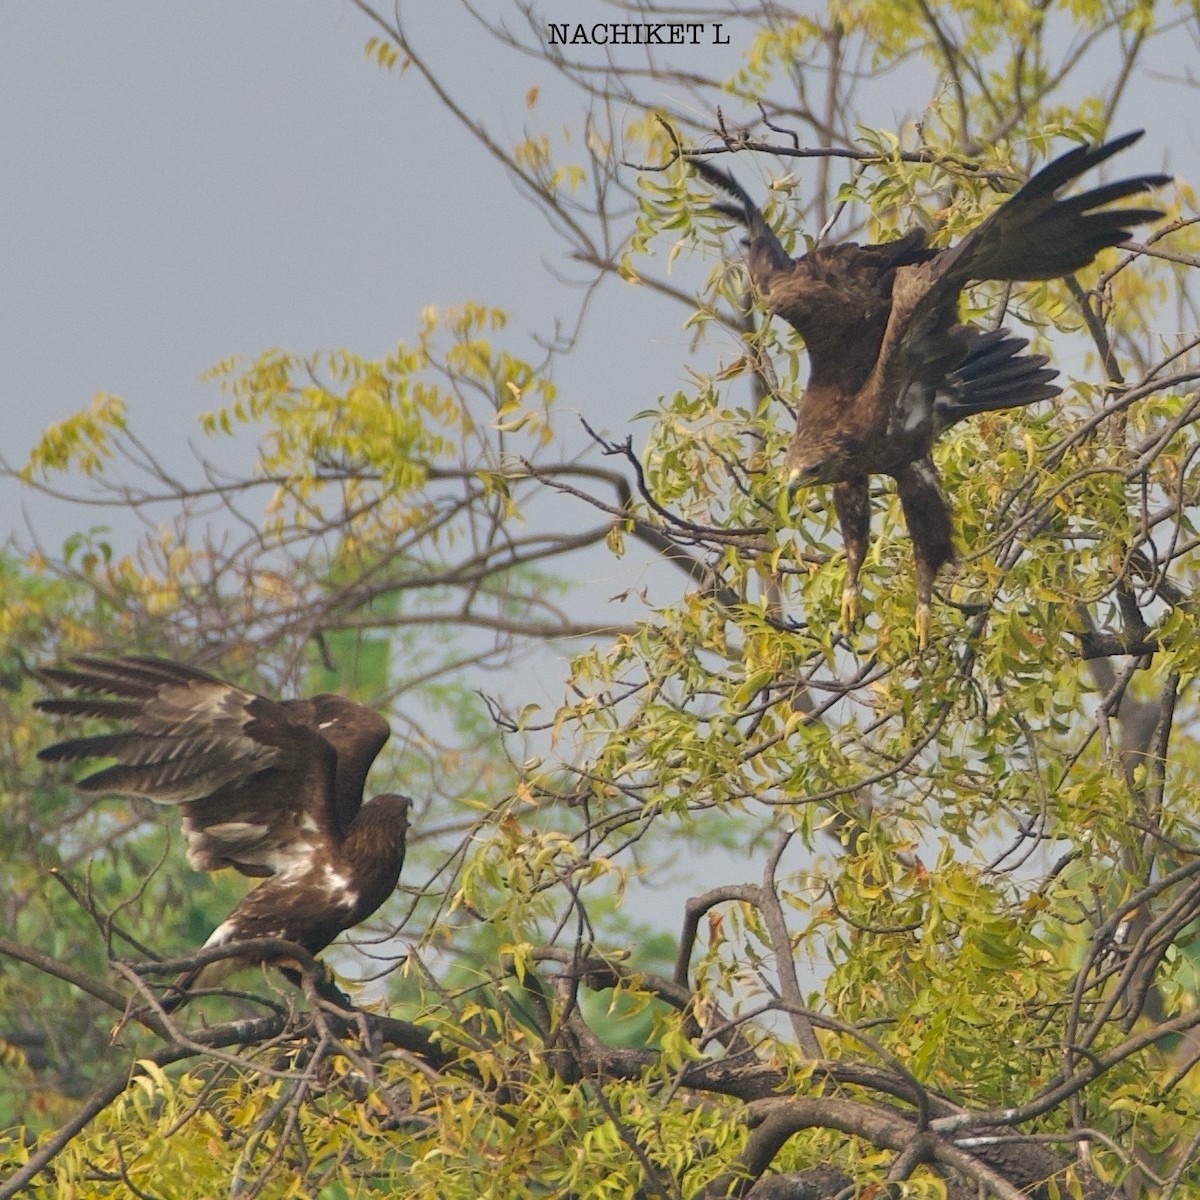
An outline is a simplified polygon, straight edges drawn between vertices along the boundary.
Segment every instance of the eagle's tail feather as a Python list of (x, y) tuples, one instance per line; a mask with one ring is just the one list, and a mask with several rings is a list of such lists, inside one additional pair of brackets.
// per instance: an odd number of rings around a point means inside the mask
[(1029, 340), (1011, 335), (1007, 329), (999, 329), (975, 336), (965, 359), (946, 379), (935, 400), (934, 417), (939, 432), (976, 413), (1019, 407), (1056, 397), (1062, 390), (1054, 381), (1058, 372), (1048, 365), (1048, 356), (1022, 354)]

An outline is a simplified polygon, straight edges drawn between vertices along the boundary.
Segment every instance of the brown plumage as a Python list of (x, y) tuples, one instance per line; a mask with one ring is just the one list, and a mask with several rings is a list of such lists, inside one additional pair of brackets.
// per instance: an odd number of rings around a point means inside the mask
[(842, 619), (853, 623), (859, 571), (869, 536), (869, 475), (893, 475), (915, 549), (918, 641), (927, 642), (933, 581), (941, 567), (953, 557), (950, 513), (929, 451), (944, 430), (973, 413), (1021, 406), (1058, 395), (1046, 357), (1020, 354), (1028, 343), (1001, 330), (986, 333), (958, 321), (958, 298), (969, 281), (1046, 281), (1086, 267), (1101, 250), (1129, 239), (1130, 227), (1161, 218), (1160, 210), (1144, 208), (1105, 209), (1106, 205), (1168, 183), (1169, 175), (1144, 175), (1101, 186), (1065, 200), (1056, 195), (1073, 180), (1140, 138), (1141, 130), (1096, 146), (1080, 146), (1048, 164), (953, 248), (930, 249), (920, 229), (888, 244), (822, 246), (793, 261), (740, 184), (703, 158), (690, 161), (701, 177), (739, 202), (712, 206), (747, 227), (749, 272), (764, 309), (788, 322), (803, 337), (810, 364), (808, 384), (797, 404), (797, 423), (786, 456), (789, 491), (807, 484), (830, 483), (848, 557)]
[[(336, 695), (321, 694), (308, 699), (276, 702), (181, 664), (151, 657), (72, 657), (71, 668), (42, 668), (34, 673), (45, 682), (77, 691), (76, 697), (38, 700), (37, 709), (70, 717), (110, 718), (127, 722), (122, 731), (59, 742), (42, 750), (38, 757), (51, 762), (113, 757), (115, 763), (79, 781), (80, 791), (145, 797), (159, 804), (180, 806), (190, 866), (208, 872), (226, 867), (267, 880), (245, 896), (205, 943), (207, 947), (259, 937), (284, 938), (316, 954), (341, 933), (369, 917), (395, 890), (404, 857), (409, 801), (399, 795), (382, 795), (363, 805), (365, 777), (391, 731), (376, 712)], [(168, 1011), (182, 1002), (187, 987), (212, 983), (231, 970), (255, 961), (243, 956), (190, 972), (178, 978), (163, 1002)]]

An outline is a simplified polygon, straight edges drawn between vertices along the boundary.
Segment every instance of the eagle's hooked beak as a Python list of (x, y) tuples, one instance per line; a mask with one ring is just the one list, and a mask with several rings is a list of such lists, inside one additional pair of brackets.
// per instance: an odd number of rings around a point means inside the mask
[(804, 485), (804, 472), (799, 468), (793, 468), (789, 474), (787, 482), (787, 491), (789, 502), (794, 501), (797, 494)]

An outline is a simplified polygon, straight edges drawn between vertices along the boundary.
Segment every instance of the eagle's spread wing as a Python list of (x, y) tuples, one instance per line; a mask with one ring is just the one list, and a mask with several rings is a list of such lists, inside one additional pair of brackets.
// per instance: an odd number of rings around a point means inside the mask
[[(1132, 227), (1162, 217), (1159, 209), (1106, 207), (1169, 182), (1169, 175), (1147, 174), (1101, 186), (1062, 200), (1057, 195), (1074, 180), (1142, 137), (1138, 130), (1098, 146), (1080, 146), (1045, 166), (956, 246), (932, 251), (919, 229), (893, 242), (862, 246), (850, 243), (815, 249), (793, 261), (755, 204), (735, 179), (706, 160), (693, 157), (690, 164), (708, 182), (738, 202), (712, 206), (747, 227), (747, 264), (764, 309), (787, 320), (803, 336), (810, 361), (809, 385), (799, 407), (791, 467), (810, 470), (827, 457), (845, 461), (845, 468), (833, 462), (812, 481), (828, 481), (891, 468), (869, 462), (874, 454), (887, 458), (894, 446), (872, 446), (896, 420), (894, 409), (905, 409), (902, 422), (925, 439), (912, 456), (926, 454), (935, 432), (929, 422), (934, 391), (974, 351), (974, 331), (958, 323), (958, 296), (971, 280), (1029, 281), (1056, 278), (1086, 266), (1102, 250), (1128, 239)], [(1026, 387), (1017, 402), (1028, 403), (1033, 392)], [(910, 401), (924, 412), (908, 411)]]
[(864, 389), (880, 414), (889, 407), (903, 410), (903, 419), (911, 428), (919, 422), (916, 410), (973, 351), (975, 331), (958, 323), (958, 297), (970, 281), (1033, 281), (1057, 278), (1087, 266), (1100, 251), (1129, 239), (1133, 226), (1162, 218), (1162, 211), (1149, 208), (1104, 208), (1112, 202), (1140, 194), (1170, 182), (1169, 175), (1147, 174), (1101, 186), (1063, 200), (1057, 194), (1079, 176), (1142, 137), (1139, 130), (1098, 146), (1080, 146), (1046, 165), (957, 245), (942, 251), (926, 263), (900, 266), (895, 273), (889, 318), (874, 373)]
[(339, 760), (332, 744), (285, 706), (179, 663), (139, 657), (109, 659), (81, 656), (72, 660), (73, 669), (42, 668), (39, 677), (82, 693), (79, 697), (38, 701), (41, 710), (65, 715), (124, 718), (128, 727), (120, 732), (73, 739), (47, 747), (39, 756), (51, 762), (112, 756), (116, 763), (86, 777), (78, 785), (82, 791), (142, 796), (163, 805), (181, 805), (190, 866), (200, 871), (232, 866), (246, 875), (263, 876), (294, 870), (310, 858), (320, 841), (338, 836), (333, 801)]
[(342, 835), (346, 834), (360, 809), (367, 776), (371, 766), (390, 736), (390, 729), (386, 720), (373, 710), (335, 694), (323, 693), (310, 698), (280, 702), (290, 722), (310, 730), (335, 749), (336, 767), (332, 797), (334, 824)]
[(1058, 372), (1048, 365), (1049, 356), (1024, 354), (1029, 339), (1012, 336), (1007, 329), (1001, 328), (984, 333), (971, 328), (967, 355), (960, 365), (944, 377), (934, 395), (933, 420), (936, 437), (958, 421), (983, 412), (1019, 407), (1058, 396), (1062, 390), (1055, 382)]
[(1040, 170), (958, 244), (938, 254), (933, 271), (944, 287), (959, 290), (970, 280), (1034, 281), (1058, 278), (1086, 267), (1101, 251), (1131, 238), (1132, 227), (1161, 219), (1163, 212), (1152, 208), (1105, 208), (1115, 201), (1142, 194), (1171, 182), (1170, 175), (1146, 174), (1100, 186), (1062, 200), (1057, 194), (1081, 175), (1138, 141), (1145, 131), (1137, 130), (1098, 145), (1081, 145), (1054, 160)]
[(927, 247), (925, 232), (917, 228), (891, 242), (862, 245), (847, 243), (817, 248), (798, 259), (791, 258), (757, 206), (733, 176), (703, 158), (692, 157), (689, 162), (704, 180), (738, 201), (737, 206), (718, 202), (710, 206), (747, 228), (747, 268), (764, 310), (788, 322), (803, 338), (810, 362), (810, 381), (818, 384), (835, 378), (843, 387), (858, 388), (864, 383), (875, 362), (887, 322), (893, 276), (898, 267), (926, 263), (939, 253)]

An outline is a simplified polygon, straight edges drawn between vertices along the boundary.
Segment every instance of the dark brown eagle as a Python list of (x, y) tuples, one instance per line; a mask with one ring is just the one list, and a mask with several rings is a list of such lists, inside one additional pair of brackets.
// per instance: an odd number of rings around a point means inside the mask
[[(153, 657), (72, 657), (71, 669), (41, 668), (34, 673), (43, 681), (75, 690), (77, 697), (37, 700), (37, 709), (65, 716), (124, 720), (126, 730), (60, 742), (42, 749), (38, 757), (51, 762), (111, 757), (116, 762), (78, 782), (81, 791), (143, 797), (182, 809), (188, 861), (195, 870), (211, 871), (227, 867), (268, 880), (247, 894), (205, 942), (206, 947), (260, 937), (283, 938), (317, 954), (342, 932), (372, 915), (396, 888), (404, 857), (410, 801), (400, 795), (382, 795), (362, 804), (367, 771), (389, 737), (389, 726), (376, 712), (334, 694), (320, 694), (309, 699), (275, 702), (187, 666)], [(214, 983), (229, 971), (261, 960), (242, 956), (180, 975), (163, 1003), (168, 1012), (182, 1002), (186, 988)]]
[(787, 321), (802, 336), (811, 366), (807, 386), (797, 403), (797, 423), (786, 458), (789, 492), (807, 484), (834, 483), (834, 504), (848, 560), (842, 607), (844, 625), (855, 623), (857, 578), (868, 545), (870, 514), (869, 475), (886, 474), (894, 477), (915, 552), (918, 644), (927, 645), (933, 582), (939, 569), (953, 557), (950, 511), (929, 451), (948, 427), (975, 413), (1020, 406), (1058, 395), (1044, 357), (1021, 356), (1027, 342), (999, 330), (986, 333), (958, 321), (958, 297), (970, 281), (1032, 281), (1053, 279), (1086, 267), (1100, 251), (1129, 239), (1131, 226), (1159, 219), (1164, 213), (1150, 208), (1103, 209), (1106, 205), (1171, 182), (1169, 175), (1144, 175), (1100, 186), (1071, 198), (1057, 199), (1064, 186), (1142, 137), (1139, 130), (1100, 145), (1077, 147), (1047, 165), (954, 247), (929, 249), (922, 229), (885, 244), (827, 246), (792, 260), (748, 194), (729, 174), (698, 157), (689, 162), (704, 179), (739, 202), (711, 206), (747, 227), (749, 275), (766, 311)]

